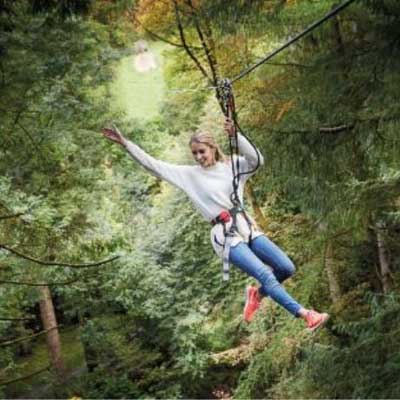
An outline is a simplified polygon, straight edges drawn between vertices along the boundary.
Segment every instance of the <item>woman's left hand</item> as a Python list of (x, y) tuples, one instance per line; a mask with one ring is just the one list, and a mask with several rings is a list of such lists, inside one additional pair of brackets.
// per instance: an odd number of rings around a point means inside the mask
[(233, 120), (230, 118), (226, 118), (224, 125), (224, 129), (228, 136), (233, 137), (235, 134), (235, 126)]

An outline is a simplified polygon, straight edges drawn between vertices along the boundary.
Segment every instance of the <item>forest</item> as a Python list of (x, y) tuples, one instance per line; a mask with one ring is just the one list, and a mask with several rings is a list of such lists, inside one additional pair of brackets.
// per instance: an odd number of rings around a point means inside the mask
[[(0, 0), (0, 398), (185, 399), (391, 399), (400, 398), (400, 4), (399, 0), (55, 0)], [(240, 77), (232, 83), (239, 126), (263, 154), (265, 163), (246, 185), (245, 205), (267, 236), (285, 251), (296, 266), (296, 273), (284, 286), (300, 303), (331, 314), (326, 326), (313, 333), (268, 297), (251, 323), (242, 321), (245, 288), (256, 281), (232, 266), (229, 281), (222, 280), (221, 261), (210, 246), (210, 225), (195, 210), (184, 193), (147, 172), (120, 147), (103, 138), (101, 130), (114, 124), (131, 140), (155, 158), (175, 164), (194, 164), (188, 143), (191, 133), (202, 128), (214, 133), (227, 155), (230, 146), (223, 128), (224, 116), (214, 90), (222, 79)], [(251, 67), (343, 3), (346, 7), (266, 62), (242, 76)]]

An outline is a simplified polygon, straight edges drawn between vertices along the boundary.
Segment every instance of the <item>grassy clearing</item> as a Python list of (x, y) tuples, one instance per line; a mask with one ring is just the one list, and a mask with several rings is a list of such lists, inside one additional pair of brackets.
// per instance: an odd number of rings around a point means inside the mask
[(112, 86), (112, 94), (115, 100), (115, 110), (121, 110), (131, 119), (138, 119), (144, 121), (150, 120), (158, 115), (160, 105), (165, 93), (165, 88), (163, 76), (163, 62), (162, 51), (167, 47), (164, 44), (149, 42), (149, 52), (153, 52), (157, 64), (157, 68), (143, 73), (136, 71), (134, 64), (135, 55), (124, 58), (116, 68), (114, 82)]

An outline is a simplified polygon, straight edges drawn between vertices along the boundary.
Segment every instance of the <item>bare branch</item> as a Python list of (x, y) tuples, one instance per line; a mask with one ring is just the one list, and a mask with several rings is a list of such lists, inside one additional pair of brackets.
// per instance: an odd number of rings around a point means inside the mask
[[(184, 45), (180, 43), (176, 43), (171, 41), (170, 40), (165, 38), (145, 27), (133, 13), (132, 16), (135, 21), (145, 32), (151, 36), (156, 39), (164, 42), (170, 45), (181, 48), (184, 48)], [(191, 50), (192, 49), (200, 50), (201, 48), (200, 47), (190, 46)]]
[(199, 61), (190, 49), (186, 42), (186, 41), (182, 24), (179, 12), (178, 6), (176, 0), (173, 0), (174, 3), (176, 20), (178, 27), (181, 40), (183, 46), (186, 52), (194, 62), (204, 77), (208, 80), (211, 85), (212, 81), (208, 75), (206, 71)]
[(272, 62), (267, 62), (266, 65), (274, 66), (291, 67), (301, 68), (305, 69), (308, 68), (312, 68), (311, 66), (297, 63), (291, 62), (284, 63)]
[(352, 229), (346, 229), (337, 232), (327, 237), (327, 240), (330, 241), (337, 239), (339, 237), (350, 234), (352, 231)]
[(4, 318), (0, 317), (0, 321), (28, 321), (36, 319), (32, 317), (28, 318)]
[(353, 123), (352, 125), (343, 125), (335, 127), (323, 127), (319, 128), (319, 132), (322, 133), (338, 133), (344, 131), (349, 131), (353, 129), (354, 127)]
[(306, 130), (301, 129), (293, 130), (288, 131), (288, 130), (273, 129), (269, 129), (270, 132), (282, 134), (306, 134), (313, 133), (313, 131), (312, 129)]
[[(13, 124), (14, 126), (18, 124), (19, 120), (22, 115), (26, 110), (26, 105), (24, 105), (18, 110), (17, 111), (16, 116), (15, 116)], [(26, 95), (30, 88), (28, 87), (26, 88), (25, 88), (24, 92), (21, 97), (21, 98), (25, 98)], [(22, 102), (21, 104), (23, 104)]]
[(0, 342), (0, 347), (3, 347), (17, 343), (30, 340), (34, 338), (42, 335), (47, 333), (52, 330), (60, 328), (63, 325), (56, 325), (58, 326), (54, 326), (46, 330), (43, 330), (37, 333), (19, 338), (18, 339), (3, 341), (5, 342)]
[(69, 285), (75, 283), (79, 281), (84, 282), (90, 278), (95, 276), (97, 275), (92, 273), (90, 274), (86, 274), (83, 276), (78, 277), (67, 281), (57, 282), (45, 282), (41, 283), (35, 282), (22, 281), (18, 281), (0, 280), (0, 284), (22, 285), (23, 286), (64, 286)]
[(0, 382), (0, 386), (8, 385), (9, 384), (23, 380), (27, 379), (44, 372), (47, 371), (51, 370), (51, 363), (44, 368), (27, 375), (11, 380), (7, 381)]
[[(322, 133), (333, 134), (339, 133), (345, 131), (349, 131), (353, 129), (354, 129), (355, 125), (351, 124), (352, 125), (345, 125), (334, 127), (322, 127), (318, 128), (318, 132)], [(306, 134), (315, 133), (315, 129), (297, 129), (289, 131), (282, 130), (276, 129), (270, 129), (271, 132), (279, 133), (284, 134)]]
[(2, 216), (0, 216), (0, 220), (10, 219), (13, 218), (17, 218), (25, 214), (23, 213), (19, 213), (15, 214)]
[(40, 265), (51, 266), (61, 266), (75, 268), (83, 268), (94, 267), (109, 263), (119, 258), (121, 256), (115, 256), (109, 259), (97, 262), (90, 263), (74, 264), (62, 262), (55, 262), (39, 260), (30, 256), (25, 255), (16, 250), (9, 247), (3, 244), (0, 244), (0, 248), (2, 248), (12, 253), (17, 256), (22, 258), (36, 263)]
[(17, 124), (29, 139), (32, 143), (38, 152), (42, 154), (42, 156), (44, 156), (43, 152), (41, 150), (38, 146), (36, 142), (34, 140), (32, 136), (28, 130), (18, 121)]
[(193, 17), (197, 33), (208, 61), (209, 66), (212, 74), (213, 80), (213, 86), (217, 86), (219, 79), (217, 71), (217, 63), (215, 58), (206, 42), (202, 31), (196, 14), (196, 10), (193, 5), (191, 0), (185, 0), (189, 6), (193, 11), (192, 15)]
[(77, 278), (77, 279), (61, 282), (50, 282), (38, 283), (23, 281), (12, 281), (0, 280), (0, 285), (3, 284), (19, 285), (24, 286), (64, 286), (69, 285), (78, 281), (82, 280), (81, 278)]

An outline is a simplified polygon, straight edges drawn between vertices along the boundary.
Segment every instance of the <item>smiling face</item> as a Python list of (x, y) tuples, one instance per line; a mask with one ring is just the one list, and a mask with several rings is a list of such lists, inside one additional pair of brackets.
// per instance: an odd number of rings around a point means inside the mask
[(204, 168), (206, 168), (212, 166), (216, 163), (215, 154), (215, 149), (206, 144), (202, 143), (194, 142), (191, 144), (191, 148), (192, 154), (196, 162), (197, 162)]

